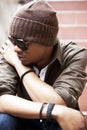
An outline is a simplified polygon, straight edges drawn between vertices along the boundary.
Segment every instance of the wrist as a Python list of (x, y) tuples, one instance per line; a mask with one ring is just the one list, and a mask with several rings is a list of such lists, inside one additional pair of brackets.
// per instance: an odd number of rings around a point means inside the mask
[(56, 119), (58, 122), (61, 117), (62, 114), (63, 116), (63, 106), (59, 105), (55, 105), (52, 111), (52, 117), (55, 121)]
[(44, 103), (43, 103), (41, 107), (39, 115), (41, 116), (39, 116), (41, 120), (42, 119), (46, 119), (47, 123), (48, 122), (54, 121), (52, 120), (56, 118), (53, 118), (56, 116), (53, 114), (52, 113), (53, 110), (55, 105), (54, 103), (48, 103), (50, 104)]
[(48, 106), (48, 104), (46, 104), (42, 111), (42, 119), (46, 119), (46, 114)]
[(15, 62), (14, 61), (13, 66), (16, 68), (22, 65), (21, 61), (19, 60)]
[(21, 75), (20, 78), (20, 84), (23, 85), (23, 78), (24, 78), (26, 74), (28, 74), (32, 72), (35, 72), (34, 69), (30, 69), (28, 70)]
[(14, 66), (16, 70), (20, 77), (22, 77), (20, 76), (26, 72), (26, 71), (31, 70), (31, 68), (23, 65), (20, 61), (17, 65), (17, 62)]
[(46, 118), (47, 122), (51, 122), (53, 119), (52, 115), (52, 111), (55, 105), (54, 103), (49, 103), (46, 114)]

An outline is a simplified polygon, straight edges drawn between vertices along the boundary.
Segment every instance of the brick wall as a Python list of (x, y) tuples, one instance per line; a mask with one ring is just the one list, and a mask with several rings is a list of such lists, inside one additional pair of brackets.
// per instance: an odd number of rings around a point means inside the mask
[[(82, 46), (86, 47), (87, 49), (87, 0), (49, 0), (49, 3), (57, 10), (57, 14), (59, 22), (59, 27), (60, 27), (59, 31), (58, 36), (61, 42), (66, 42), (73, 41), (77, 43)], [(80, 109), (83, 111), (87, 111), (87, 85), (86, 85), (82, 94), (79, 99), (79, 101)], [(86, 70), (87, 72), (87, 69)]]

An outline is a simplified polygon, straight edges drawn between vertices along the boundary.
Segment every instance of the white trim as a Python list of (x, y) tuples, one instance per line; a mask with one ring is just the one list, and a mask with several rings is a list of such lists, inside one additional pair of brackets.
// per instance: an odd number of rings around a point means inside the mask
[(68, 28), (70, 27), (71, 28), (75, 27), (76, 29), (78, 27), (87, 28), (87, 24), (80, 24), (76, 23), (78, 24), (59, 24), (59, 27)]
[(68, 39), (70, 40), (62, 39), (64, 40), (60, 39), (59, 40), (64, 43), (73, 41), (79, 43), (87, 43), (87, 39)]
[(73, 14), (71, 13), (76, 14), (87, 14), (87, 10), (85, 11), (83, 10), (79, 11), (81, 10), (76, 11), (72, 10), (66, 10), (68, 11), (64, 10), (57, 10), (57, 14)]

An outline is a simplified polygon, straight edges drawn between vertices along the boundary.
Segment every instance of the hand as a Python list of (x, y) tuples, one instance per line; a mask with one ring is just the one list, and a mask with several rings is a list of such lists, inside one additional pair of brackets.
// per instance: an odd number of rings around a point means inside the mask
[(53, 111), (56, 111), (56, 119), (60, 126), (61, 126), (62, 130), (87, 130), (87, 126), (85, 117), (78, 111), (64, 106), (59, 106), (56, 108), (57, 107), (53, 108), (56, 109)]
[(14, 46), (8, 39), (4, 45), (3, 43), (1, 50), (0, 48), (0, 52), (7, 62), (12, 65), (15, 66), (15, 62), (16, 64), (20, 62), (22, 62), (18, 59), (17, 54), (14, 50)]

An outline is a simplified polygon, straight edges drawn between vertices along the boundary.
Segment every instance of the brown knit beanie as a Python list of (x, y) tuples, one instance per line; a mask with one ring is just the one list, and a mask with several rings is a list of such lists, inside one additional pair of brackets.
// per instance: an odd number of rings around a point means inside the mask
[(49, 46), (51, 46), (55, 45), (57, 40), (58, 26), (58, 22), (56, 14), (56, 12), (51, 5), (49, 5), (46, 1), (42, 0), (38, 0), (36, 1), (30, 2), (22, 6), (16, 13), (11, 22), (10, 28), (9, 31), (9, 35), (10, 35), (19, 39), (22, 39), (27, 42), (32, 43), (37, 43)]

